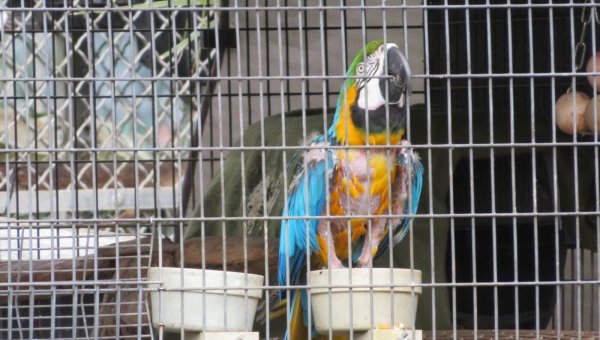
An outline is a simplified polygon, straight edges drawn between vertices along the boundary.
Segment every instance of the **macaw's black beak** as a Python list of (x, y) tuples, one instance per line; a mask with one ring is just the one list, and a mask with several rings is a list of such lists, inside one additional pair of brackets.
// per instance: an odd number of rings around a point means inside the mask
[(382, 94), (388, 94), (388, 103), (398, 103), (401, 105), (405, 104), (399, 102), (402, 97), (402, 93), (410, 94), (411, 88), (411, 73), (409, 64), (405, 57), (399, 49), (399, 48), (392, 44), (389, 44), (387, 50), (386, 56), (387, 62), (387, 74), (393, 78), (380, 79), (380, 89)]

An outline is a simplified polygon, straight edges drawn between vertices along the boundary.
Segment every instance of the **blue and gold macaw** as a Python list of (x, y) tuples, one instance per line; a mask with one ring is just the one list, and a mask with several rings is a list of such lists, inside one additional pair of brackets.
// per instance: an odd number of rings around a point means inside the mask
[[(311, 148), (302, 153), (301, 167), (292, 181), (286, 206), (283, 212), (280, 235), (278, 279), (280, 285), (305, 285), (307, 261), (311, 261), (311, 270), (323, 267), (341, 268), (350, 263), (355, 267), (366, 267), (372, 265), (372, 260), (402, 240), (409, 230), (411, 219), (403, 216), (416, 213), (421, 190), (423, 170), (419, 158), (404, 138), (406, 126), (406, 97), (410, 90), (410, 69), (407, 61), (396, 44), (376, 40), (368, 44), (357, 54), (347, 72), (348, 79), (343, 83), (333, 121), (326, 135), (314, 135), (309, 144)], [(307, 324), (307, 290), (293, 290), (291, 294), (290, 326), (285, 338), (299, 339), (304, 336), (297, 335)], [(351, 148), (366, 145), (389, 145), (389, 148)], [(347, 218), (315, 218), (321, 216), (342, 216)], [(286, 290), (280, 290), (280, 298), (284, 298)], [(348, 146), (348, 148), (330, 148), (330, 146)], [(391, 219), (390, 214), (398, 216)]]

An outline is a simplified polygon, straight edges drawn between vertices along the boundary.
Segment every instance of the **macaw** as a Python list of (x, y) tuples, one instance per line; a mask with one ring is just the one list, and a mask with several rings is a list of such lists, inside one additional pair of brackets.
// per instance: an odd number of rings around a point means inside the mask
[[(347, 264), (356, 267), (372, 266), (372, 260), (402, 240), (409, 230), (412, 219), (404, 216), (416, 213), (422, 185), (423, 169), (419, 158), (405, 139), (406, 121), (406, 97), (410, 92), (410, 70), (408, 62), (396, 44), (377, 40), (371, 42), (358, 52), (346, 74), (349, 78), (342, 85), (333, 120), (325, 135), (313, 135), (308, 149), (301, 154), (300, 167), (292, 181), (283, 214), (280, 231), (278, 281), (281, 286), (306, 284), (306, 261), (311, 261), (312, 270), (322, 267), (342, 268)], [(291, 299), (290, 325), (285, 338), (298, 339), (308, 323), (307, 292), (304, 288), (290, 291)], [(388, 145), (388, 148), (352, 148), (352, 146)], [(286, 288), (279, 291), (280, 299), (285, 299)], [(321, 216), (342, 216), (335, 219), (317, 218)], [(331, 148), (331, 146), (348, 146), (344, 148)], [(389, 218), (390, 213), (399, 217)]]

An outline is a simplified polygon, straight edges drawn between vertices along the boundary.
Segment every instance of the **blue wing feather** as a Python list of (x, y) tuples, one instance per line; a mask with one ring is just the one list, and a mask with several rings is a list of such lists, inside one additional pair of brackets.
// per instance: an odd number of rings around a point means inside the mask
[[(411, 205), (406, 205), (405, 210), (408, 215), (409, 211), (413, 215), (417, 213), (422, 189), (423, 173), (423, 168), (422, 164), (419, 159), (415, 159), (412, 163), (413, 168), (412, 189), (411, 187), (412, 198)], [(394, 245), (400, 242), (406, 235), (409, 231), (410, 227), (410, 223), (412, 222), (413, 218), (404, 218), (399, 228), (398, 233), (393, 239)]]
[[(301, 170), (296, 179), (296, 184), (291, 190), (288, 200), (288, 204), (281, 223), (280, 236), (278, 277), (279, 285), (286, 285), (288, 272), (288, 255), (290, 266), (289, 271), (290, 285), (298, 284), (300, 276), (306, 264), (307, 246), (309, 254), (320, 250), (317, 238), (319, 219), (309, 217), (317, 217), (322, 214), (324, 207), (328, 190), (327, 185), (327, 177), (331, 178), (336, 163), (334, 153), (330, 150), (319, 150), (315, 153), (321, 157), (306, 160), (306, 169)], [(308, 217), (305, 219), (288, 219), (284, 217)], [(281, 298), (284, 294), (284, 289), (280, 293)]]
[[(302, 284), (301, 275), (305, 270), (307, 255), (320, 251), (317, 235), (319, 219), (309, 217), (317, 217), (322, 215), (326, 201), (328, 178), (330, 181), (336, 164), (336, 158), (334, 152), (328, 149), (312, 150), (304, 153), (306, 168), (301, 170), (294, 180), (281, 224), (280, 235), (278, 276), (279, 286), (287, 285), (289, 276), (289, 285), (295, 285)], [(296, 303), (302, 303), (303, 320), (306, 325), (308, 318), (307, 290), (299, 290), (300, 298), (298, 300), (298, 290), (292, 290), (292, 310)], [(319, 145), (324, 147), (328, 145), (322, 136), (314, 139), (312, 145)], [(278, 296), (283, 300), (286, 290), (281, 289)], [(300, 219), (286, 219), (286, 217), (304, 217)], [(285, 340), (289, 335), (286, 330)]]

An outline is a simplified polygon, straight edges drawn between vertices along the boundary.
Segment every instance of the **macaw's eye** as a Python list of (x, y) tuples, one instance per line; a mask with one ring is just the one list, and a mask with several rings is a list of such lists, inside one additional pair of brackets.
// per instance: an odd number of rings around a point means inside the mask
[(364, 63), (359, 63), (356, 68), (357, 75), (358, 74), (363, 74), (364, 72)]
[(383, 53), (385, 49), (385, 44), (384, 46), (383, 44), (379, 46), (378, 51), (379, 53)]

